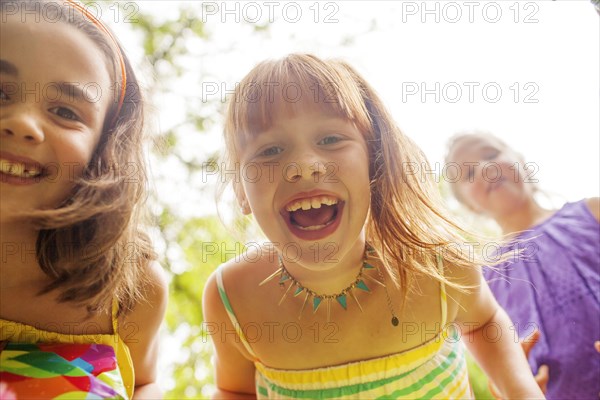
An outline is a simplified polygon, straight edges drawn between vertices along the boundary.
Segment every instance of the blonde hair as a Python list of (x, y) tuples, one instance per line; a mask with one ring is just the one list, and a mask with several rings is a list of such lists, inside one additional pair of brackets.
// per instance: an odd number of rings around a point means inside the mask
[[(498, 137), (489, 132), (481, 130), (475, 130), (471, 131), (462, 131), (455, 134), (448, 140), (446, 147), (446, 155), (444, 161), (446, 165), (453, 162), (452, 156), (454, 155), (456, 151), (466, 145), (470, 145), (470, 142), (477, 140), (482, 140), (497, 144), (500, 150), (509, 151), (516, 155), (524, 165), (526, 165), (523, 156), (504, 141)], [(466, 201), (457, 189), (456, 180), (452, 179), (448, 179), (449, 185), (452, 193), (459, 202), (474, 212), (468, 205)], [(550, 194), (541, 190), (537, 184), (530, 182), (529, 184), (532, 189), (533, 194), (541, 193), (550, 198)]]
[(75, 27), (93, 40), (109, 62), (116, 88), (121, 88), (121, 77), (117, 51), (123, 55), (127, 78), (124, 103), (117, 116), (117, 102), (113, 100), (106, 116), (100, 140), (89, 164), (65, 201), (55, 209), (28, 212), (26, 216), (33, 220), (39, 231), (36, 246), (37, 260), (41, 268), (51, 281), (41, 292), (57, 291), (59, 302), (70, 302), (85, 305), (89, 312), (106, 310), (114, 299), (118, 300), (121, 312), (128, 312), (142, 297), (141, 288), (144, 278), (144, 269), (156, 257), (148, 235), (140, 229), (140, 223), (144, 214), (143, 206), (147, 196), (147, 175), (143, 147), (144, 116), (143, 101), (134, 72), (120, 45), (118, 49), (107, 36), (94, 23), (78, 12), (73, 12), (68, 3), (60, 3), (36, 0), (3, 1), (1, 11), (5, 13), (7, 5), (16, 3), (38, 11), (53, 14), (44, 16)]
[[(225, 165), (228, 171), (239, 169), (238, 150), (248, 139), (268, 129), (276, 115), (283, 110), (294, 111), (299, 107), (307, 105), (306, 98), (310, 98), (313, 106), (324, 112), (352, 121), (364, 135), (369, 150), (369, 170), (371, 199), (370, 210), (366, 223), (367, 240), (376, 250), (385, 266), (405, 294), (411, 288), (414, 277), (421, 273), (460, 289), (466, 288), (444, 277), (437, 268), (437, 256), (457, 266), (472, 268), (476, 260), (453, 245), (466, 242), (461, 233), (465, 233), (448, 215), (435, 183), (423, 172), (429, 168), (425, 155), (415, 143), (402, 133), (373, 89), (352, 67), (343, 61), (322, 60), (311, 54), (292, 54), (279, 60), (263, 61), (250, 71), (237, 87), (228, 104), (224, 133), (226, 145)], [(296, 101), (286, 97), (285, 87), (295, 87), (304, 97)], [(226, 185), (232, 181), (231, 174), (225, 174), (223, 181)], [(265, 94), (265, 88), (278, 88)]]
[[(479, 139), (488, 140), (492, 142), (495, 142), (501, 146), (501, 149), (510, 149), (510, 147), (503, 141), (497, 137), (486, 131), (478, 130), (470, 131), (459, 132), (453, 135), (448, 141), (446, 147), (446, 153), (444, 161), (446, 165), (453, 163), (453, 159), (451, 156), (469, 140), (475, 140)], [(461, 195), (457, 189), (456, 180), (454, 179), (447, 179), (450, 188), (453, 195), (460, 203), (474, 212), (463, 197)]]

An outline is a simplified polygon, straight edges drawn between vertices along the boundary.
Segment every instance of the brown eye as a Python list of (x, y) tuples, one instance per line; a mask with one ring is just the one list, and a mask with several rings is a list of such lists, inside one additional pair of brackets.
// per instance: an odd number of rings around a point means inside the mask
[(69, 109), (70, 108), (62, 107), (56, 107), (52, 109), (49, 110), (61, 118), (75, 121), (79, 121), (81, 120), (76, 113)]

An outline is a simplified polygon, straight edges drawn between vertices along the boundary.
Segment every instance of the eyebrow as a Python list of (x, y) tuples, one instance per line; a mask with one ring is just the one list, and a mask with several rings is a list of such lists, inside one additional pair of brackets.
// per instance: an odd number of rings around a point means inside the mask
[(18, 70), (15, 65), (5, 60), (1, 59), (0, 60), (0, 72), (3, 73), (15, 76), (18, 76)]
[(73, 99), (79, 101), (84, 100), (89, 103), (88, 96), (84, 92), (84, 91), (79, 84), (70, 82), (56, 82), (55, 85), (59, 88), (61, 92), (69, 96), (72, 96)]
[[(63, 82), (54, 82), (53, 85), (57, 87), (60, 91), (68, 96), (72, 99), (76, 101), (83, 101), (94, 105), (94, 108), (99, 108), (95, 101), (90, 101), (84, 90), (80, 86), (78, 83), (70, 82)], [(0, 59), (0, 73), (4, 73), (18, 78), (18, 68), (13, 64), (6, 60)]]
[(494, 150), (492, 151), (496, 151), (500, 150), (496, 146), (488, 144), (486, 144), (484, 145), (478, 146), (477, 150), (481, 152), (485, 151)]

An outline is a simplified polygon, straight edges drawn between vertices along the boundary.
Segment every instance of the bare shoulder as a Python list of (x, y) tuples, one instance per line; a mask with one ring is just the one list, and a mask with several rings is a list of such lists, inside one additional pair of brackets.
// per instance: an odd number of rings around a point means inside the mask
[(449, 293), (462, 294), (466, 294), (474, 290), (477, 290), (480, 284), (482, 268), (474, 263), (472, 265), (466, 266), (459, 265), (449, 260), (444, 260), (444, 266), (443, 270), (445, 278), (452, 283), (453, 283), (466, 289), (467, 290), (462, 290), (457, 287), (450, 286), (446, 289)]
[(165, 271), (162, 267), (158, 262), (155, 261), (148, 264), (146, 268), (147, 280), (145, 286), (145, 290), (149, 291), (150, 295), (154, 296), (155, 299), (162, 300), (166, 300), (168, 296), (168, 283)]
[(214, 291), (218, 272), (222, 277), (223, 283), (226, 289), (227, 294), (244, 292), (248, 290), (254, 290), (264, 277), (263, 275), (273, 268), (277, 263), (277, 255), (270, 247), (255, 246), (250, 250), (236, 256), (219, 266), (219, 268), (212, 273), (208, 280), (205, 290), (209, 294), (219, 294)]
[[(163, 319), (166, 310), (168, 299), (168, 285), (166, 275), (162, 267), (158, 262), (154, 261), (144, 267), (144, 279), (141, 289), (142, 297), (130, 312), (121, 317), (123, 323), (120, 324), (120, 331), (127, 330), (127, 327), (135, 326), (137, 331), (143, 335), (147, 333), (151, 335), (156, 333)], [(126, 342), (130, 334), (125, 333), (123, 336)]]
[[(227, 300), (231, 300), (235, 303), (241, 303), (234, 300), (248, 298), (254, 298), (256, 295), (255, 291), (260, 281), (269, 270), (275, 263), (274, 259), (276, 256), (271, 250), (261, 247), (257, 247), (233, 258), (223, 264), (209, 276), (204, 289), (203, 298), (203, 308), (207, 321), (213, 317), (219, 320), (228, 319), (223, 304), (222, 293)], [(223, 289), (223, 293), (220, 292), (217, 282), (218, 275), (221, 275)]]
[(591, 198), (587, 198), (586, 200), (586, 204), (591, 212), (600, 223), (600, 197), (593, 197)]
[(482, 276), (481, 268), (475, 264), (468, 266), (464, 266), (458, 265), (446, 259), (444, 266), (444, 277), (451, 283), (457, 286), (446, 285), (446, 290), (448, 301), (448, 321), (458, 320), (462, 320), (481, 304), (481, 301), (487, 300), (487, 287)]
[[(204, 319), (208, 323), (214, 322), (218, 323), (225, 322), (227, 317), (225, 308), (219, 290), (217, 274), (222, 272), (217, 269), (211, 273), (205, 284), (202, 299), (202, 304)], [(225, 266), (221, 266), (218, 268), (222, 268)]]
[[(254, 376), (255, 372), (252, 355), (245, 349), (238, 338), (225, 332), (235, 332), (235, 328), (228, 312), (232, 308), (231, 304), (240, 305), (240, 299), (253, 298), (249, 288), (254, 279), (256, 265), (260, 260), (260, 256), (256, 260), (251, 257), (252, 254), (237, 256), (222, 265), (210, 275), (205, 285), (202, 302), (204, 321), (206, 331), (211, 338), (215, 351), (213, 362), (215, 370), (215, 382), (218, 389), (237, 394), (253, 394), (255, 390)], [(223, 291), (218, 283), (218, 279), (222, 279)]]
[(142, 298), (134, 307), (132, 311), (120, 317), (119, 334), (128, 346), (134, 366), (136, 388), (156, 381), (156, 364), (158, 356), (159, 338), (159, 329), (166, 311), (168, 295), (168, 286), (166, 276), (159, 262), (152, 262), (143, 267), (145, 278), (141, 288)]
[(156, 317), (160, 316), (161, 321), (167, 305), (168, 297), (168, 283), (166, 274), (160, 263), (154, 261), (145, 266), (145, 276), (142, 288), (142, 299), (136, 306), (133, 311), (134, 314), (151, 314)]

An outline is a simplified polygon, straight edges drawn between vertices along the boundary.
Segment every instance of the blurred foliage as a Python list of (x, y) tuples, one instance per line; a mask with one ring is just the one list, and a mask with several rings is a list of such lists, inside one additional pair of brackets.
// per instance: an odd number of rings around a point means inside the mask
[[(182, 139), (184, 134), (206, 135), (205, 129), (218, 115), (207, 117), (198, 111), (203, 105), (198, 98), (185, 101), (184, 119), (166, 128), (161, 127), (159, 132), (152, 132), (155, 146), (151, 155), (154, 184), (158, 193), (150, 202), (158, 225), (161, 262), (170, 275), (170, 296), (166, 319), (166, 331), (162, 349), (164, 355), (158, 369), (162, 385), (167, 387), (165, 398), (206, 398), (213, 383), (212, 367), (210, 363), (211, 344), (202, 331), (202, 293), (208, 277), (224, 260), (222, 252), (208, 251), (207, 243), (214, 243), (232, 250), (236, 244), (215, 214), (191, 217), (182, 213), (178, 204), (164, 201), (160, 194), (165, 183), (184, 185), (192, 186), (195, 178), (201, 175), (206, 166), (213, 167), (217, 154), (208, 154), (198, 151), (198, 155), (191, 159), (182, 155)], [(149, 69), (145, 75), (149, 75), (152, 81), (146, 89), (150, 103), (156, 105), (169, 94), (182, 97), (177, 91), (182, 81), (200, 87), (202, 71), (191, 71), (185, 58), (206, 56), (189, 49), (188, 42), (193, 39), (205, 43), (211, 39), (199, 17), (197, 7), (190, 3), (183, 3), (173, 6), (177, 10), (172, 18), (145, 11), (145, 3), (140, 1), (135, 23), (130, 25), (133, 32), (139, 39), (145, 54), (140, 69)], [(192, 187), (208, 198), (215, 186), (208, 184)], [(181, 202), (188, 200), (182, 192)], [(192, 83), (190, 76), (195, 77), (196, 81)], [(223, 105), (215, 104), (217, 109)]]
[[(170, 303), (166, 318), (167, 327), (170, 333), (175, 333), (183, 328), (184, 336), (176, 334), (177, 344), (185, 355), (184, 359), (173, 366), (172, 373), (175, 386), (166, 396), (170, 398), (197, 398), (202, 397), (202, 389), (213, 384), (213, 377), (210, 362), (211, 353), (209, 340), (202, 330), (203, 319), (201, 297), (206, 280), (212, 271), (225, 260), (220, 252), (207, 251), (206, 243), (225, 244), (228, 249), (235, 249), (234, 245), (218, 219), (213, 218), (195, 218), (185, 221), (177, 232), (169, 240), (181, 247), (185, 263), (190, 266), (184, 271), (176, 273), (172, 271)], [(169, 260), (164, 260), (168, 269), (172, 266)]]

